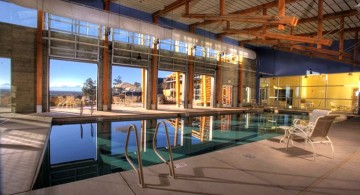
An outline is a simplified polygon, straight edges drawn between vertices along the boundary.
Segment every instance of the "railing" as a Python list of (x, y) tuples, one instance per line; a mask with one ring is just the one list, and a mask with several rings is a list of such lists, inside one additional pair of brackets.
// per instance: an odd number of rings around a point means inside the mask
[[(163, 162), (169, 166), (169, 172), (170, 176), (172, 176), (175, 180), (175, 171), (173, 162), (172, 151), (170, 143), (169, 135), (167, 126), (165, 122), (163, 121), (162, 121), (158, 123), (157, 124), (154, 134), (153, 141), (153, 149), (155, 153)], [(157, 135), (159, 127), (162, 123), (163, 124), (165, 128), (166, 137), (167, 145), (168, 149), (169, 161), (165, 160), (160, 154), (157, 149)]]
[[(142, 188), (145, 187), (143, 172), (142, 162), (140, 150), (139, 146), (138, 135), (137, 129), (135, 125), (132, 125), (128, 128), (126, 141), (125, 148), (125, 156), (127, 160), (137, 174), (138, 176), (138, 182), (139, 184)], [(129, 157), (128, 153), (128, 149), (129, 139), (131, 130), (132, 128), (135, 132), (136, 144), (138, 161), (139, 169), (137, 169), (133, 162)]]

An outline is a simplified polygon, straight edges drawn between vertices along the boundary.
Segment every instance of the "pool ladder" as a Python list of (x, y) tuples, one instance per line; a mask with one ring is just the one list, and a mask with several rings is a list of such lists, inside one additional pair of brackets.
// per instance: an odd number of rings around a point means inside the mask
[[(155, 153), (163, 162), (169, 166), (169, 175), (175, 179), (175, 168), (173, 162), (172, 151), (170, 143), (169, 135), (167, 126), (165, 122), (161, 121), (162, 122), (157, 123), (153, 139), (153, 149)], [(143, 188), (145, 187), (143, 170), (141, 154), (139, 146), (137, 127), (135, 125), (131, 125), (128, 129), (127, 134), (125, 148), (125, 156), (127, 160), (138, 176), (138, 181), (139, 185)], [(165, 160), (160, 154), (157, 149), (156, 145), (157, 141), (157, 135), (159, 127), (162, 123), (163, 124), (165, 128), (166, 137), (168, 150), (169, 160), (169, 161)], [(133, 162), (130, 158), (128, 152), (128, 147), (131, 130), (134, 130), (135, 132), (136, 145), (137, 153), (139, 168), (136, 168), (135, 164)]]
[[(163, 162), (169, 166), (169, 172), (170, 176), (174, 178), (175, 180), (175, 171), (172, 154), (172, 150), (171, 148), (169, 135), (167, 126), (165, 122), (164, 121), (160, 121), (162, 122), (157, 123), (156, 128), (154, 133), (153, 142), (153, 149), (155, 153)], [(157, 149), (157, 136), (159, 127), (162, 123), (165, 128), (166, 138), (168, 151), (169, 159), (169, 161), (165, 160), (160, 154)]]
[[(143, 171), (141, 155), (139, 146), (138, 135), (137, 129), (135, 125), (132, 125), (128, 128), (126, 141), (125, 148), (125, 156), (127, 160), (138, 176), (138, 181), (139, 185), (143, 188), (145, 187)], [(130, 134), (132, 128), (135, 132), (137, 155), (138, 159), (139, 169), (137, 169), (133, 162), (129, 157), (128, 151), (128, 147)]]

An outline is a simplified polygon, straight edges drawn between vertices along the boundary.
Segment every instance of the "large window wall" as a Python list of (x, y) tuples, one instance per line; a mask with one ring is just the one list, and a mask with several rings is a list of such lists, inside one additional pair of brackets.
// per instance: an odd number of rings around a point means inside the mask
[(311, 109), (321, 108), (322, 109), (330, 109), (334, 111), (345, 111), (350, 112), (356, 107), (358, 99), (358, 94), (360, 82), (360, 73), (343, 73), (339, 74), (309, 74), (305, 76), (274, 77), (270, 78), (260, 78), (260, 99), (262, 103), (266, 103), (272, 106), (284, 107), (288, 108)]

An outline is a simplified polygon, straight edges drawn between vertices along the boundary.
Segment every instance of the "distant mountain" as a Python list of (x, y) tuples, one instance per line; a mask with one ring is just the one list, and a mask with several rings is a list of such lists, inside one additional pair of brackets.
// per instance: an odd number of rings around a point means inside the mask
[(10, 89), (11, 85), (9, 83), (5, 83), (0, 85), (0, 89)]
[(75, 86), (68, 86), (64, 85), (62, 86), (56, 86), (50, 87), (50, 91), (72, 91), (81, 92), (82, 90), (82, 86), (79, 85)]

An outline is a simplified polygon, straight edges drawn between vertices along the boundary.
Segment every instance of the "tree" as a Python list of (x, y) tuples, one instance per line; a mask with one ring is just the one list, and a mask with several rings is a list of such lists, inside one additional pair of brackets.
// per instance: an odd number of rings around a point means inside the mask
[(84, 96), (89, 96), (89, 97), (92, 101), (95, 97), (96, 91), (96, 81), (94, 80), (91, 79), (93, 78), (88, 78), (83, 85), (82, 91)]
[(121, 84), (122, 83), (122, 79), (121, 76), (116, 76), (118, 77), (114, 79), (113, 85)]
[(134, 82), (134, 86), (137, 88), (138, 88), (142, 85), (138, 82)]

